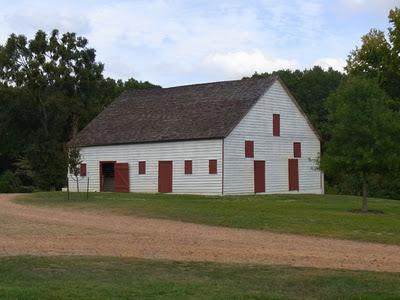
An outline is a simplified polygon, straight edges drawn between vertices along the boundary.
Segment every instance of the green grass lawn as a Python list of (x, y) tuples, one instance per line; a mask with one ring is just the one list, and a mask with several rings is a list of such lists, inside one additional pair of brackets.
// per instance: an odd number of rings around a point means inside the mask
[(2, 257), (0, 261), (0, 299), (141, 299), (145, 298), (168, 299), (316, 299), (400, 299), (400, 273), (379, 273), (359, 271), (332, 270), (275, 266), (232, 265), (208, 263), (195, 263), (160, 261), (151, 261), (121, 258), (54, 257)]
[(383, 210), (384, 214), (360, 214), (349, 211), (360, 206), (360, 198), (351, 196), (327, 195), (275, 195), (212, 197), (188, 195), (144, 194), (91, 193), (87, 201), (84, 194), (72, 194), (72, 200), (68, 201), (66, 193), (53, 192), (51, 193), (35, 193), (22, 196), (18, 201), (28, 204), (54, 206), (70, 209), (99, 209), (119, 214), (171, 219), (206, 224), (242, 228), (248, 228), (290, 233), (377, 242), (396, 244), (400, 244), (400, 200), (369, 199), (371, 209)]

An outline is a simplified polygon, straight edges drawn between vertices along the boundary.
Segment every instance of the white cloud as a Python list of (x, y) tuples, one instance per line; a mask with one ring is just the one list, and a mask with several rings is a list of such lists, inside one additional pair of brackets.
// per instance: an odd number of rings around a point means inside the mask
[(366, 11), (377, 14), (381, 14), (383, 13), (387, 14), (390, 9), (396, 6), (400, 7), (400, 0), (340, 0), (339, 2), (341, 7), (345, 8), (346, 12), (355, 13)]
[(321, 66), (323, 69), (327, 69), (331, 67), (332, 69), (343, 72), (346, 65), (346, 60), (344, 59), (338, 58), (324, 57), (326, 58), (321, 58), (315, 61), (314, 64), (315, 65)]
[(257, 49), (257, 50), (247, 52), (243, 51), (223, 53), (216, 53), (205, 57), (203, 61), (205, 66), (218, 71), (222, 71), (230, 77), (234, 78), (252, 75), (255, 72), (269, 72), (281, 69), (292, 69), (297, 67), (298, 65), (297, 61), (268, 56), (264, 54), (261, 50)]

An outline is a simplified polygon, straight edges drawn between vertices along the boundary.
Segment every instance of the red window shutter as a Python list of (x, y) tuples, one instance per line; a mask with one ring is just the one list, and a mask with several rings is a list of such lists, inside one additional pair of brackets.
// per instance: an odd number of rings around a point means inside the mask
[(297, 158), (301, 158), (301, 143), (299, 142), (295, 142), (293, 143), (293, 147), (294, 157)]
[(248, 158), (253, 158), (254, 156), (254, 141), (245, 141), (245, 157)]
[(192, 161), (190, 160), (185, 160), (184, 165), (184, 170), (185, 174), (192, 174)]
[(280, 136), (280, 114), (273, 114), (273, 136)]
[(86, 176), (87, 174), (87, 167), (86, 163), (81, 163), (80, 166), (80, 176)]
[(299, 172), (298, 159), (289, 159), (288, 162), (288, 171), (289, 191), (297, 190), (298, 192), (299, 188)]
[(209, 160), (209, 174), (217, 174), (217, 160)]
[(146, 174), (146, 162), (144, 161), (139, 161), (139, 175)]

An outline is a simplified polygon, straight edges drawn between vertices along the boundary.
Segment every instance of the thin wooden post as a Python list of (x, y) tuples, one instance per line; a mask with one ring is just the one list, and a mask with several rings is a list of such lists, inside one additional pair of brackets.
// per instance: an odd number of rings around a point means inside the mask
[(87, 187), (86, 200), (88, 200), (89, 192), (89, 175), (87, 178)]
[(67, 175), (67, 198), (69, 202), (70, 198), (70, 194), (69, 185), (69, 179)]
[(364, 212), (368, 212), (368, 192), (367, 181), (365, 177), (366, 176), (363, 176), (362, 193), (362, 209), (360, 209)]

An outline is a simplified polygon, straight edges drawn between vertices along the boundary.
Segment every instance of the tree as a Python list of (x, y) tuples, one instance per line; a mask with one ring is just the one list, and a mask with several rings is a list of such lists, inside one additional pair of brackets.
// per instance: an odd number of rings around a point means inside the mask
[(68, 163), (69, 173), (73, 175), (77, 185), (77, 192), (79, 192), (79, 181), (80, 169), (80, 165), (82, 162), (81, 154), (80, 153), (80, 149), (76, 147), (70, 147), (69, 152), (68, 159)]
[(400, 8), (395, 8), (389, 11), (389, 21), (391, 25), (388, 30), (388, 39), (383, 31), (371, 28), (370, 32), (362, 37), (362, 45), (351, 52), (348, 58), (346, 70), (349, 75), (361, 75), (377, 79), (380, 85), (391, 98), (395, 100), (392, 105), (393, 109), (400, 110)]
[[(380, 86), (392, 100), (388, 105), (394, 111), (400, 111), (400, 8), (393, 8), (389, 13), (388, 17), (390, 25), (387, 33), (376, 29), (371, 29), (369, 33), (363, 36), (361, 46), (352, 51), (348, 57), (346, 70), (350, 76), (365, 76), (369, 78), (377, 80)], [(400, 199), (400, 177), (384, 174), (374, 176), (370, 184), (371, 191), (374, 195), (384, 197), (396, 198)]]
[(328, 121), (331, 137), (326, 146), (325, 151), (321, 159), (321, 167), (328, 175), (337, 177), (342, 179), (349, 175), (357, 179), (357, 183), (362, 192), (362, 212), (368, 211), (368, 183), (375, 175), (388, 174), (397, 174), (400, 170), (400, 115), (389, 108), (389, 100), (385, 93), (374, 80), (360, 77), (352, 77), (343, 82), (336, 92), (327, 99)]
[[(26, 152), (23, 156), (27, 156), (35, 173), (36, 183), (41, 188), (48, 189), (62, 186), (65, 179), (64, 173), (66, 168), (66, 163), (63, 144), (75, 134), (80, 127), (80, 122), (91, 108), (93, 93), (102, 77), (103, 65), (95, 61), (95, 50), (87, 47), (88, 41), (82, 37), (78, 37), (73, 33), (66, 33), (60, 36), (58, 30), (53, 30), (49, 36), (44, 31), (38, 31), (33, 39), (28, 41), (26, 36), (11, 34), (5, 45), (0, 46), (0, 83), (6, 89), (13, 90), (18, 94), (19, 98), (9, 100), (7, 108), (12, 107), (17, 107), (13, 118), (8, 118), (10, 125), (23, 128), (23, 132), (27, 131), (27, 139), (19, 138), (17, 132), (9, 139), (23, 141)], [(23, 106), (30, 107), (29, 111), (24, 110)], [(23, 118), (25, 122), (20, 122), (19, 118)], [(7, 130), (13, 127), (8, 125)]]

